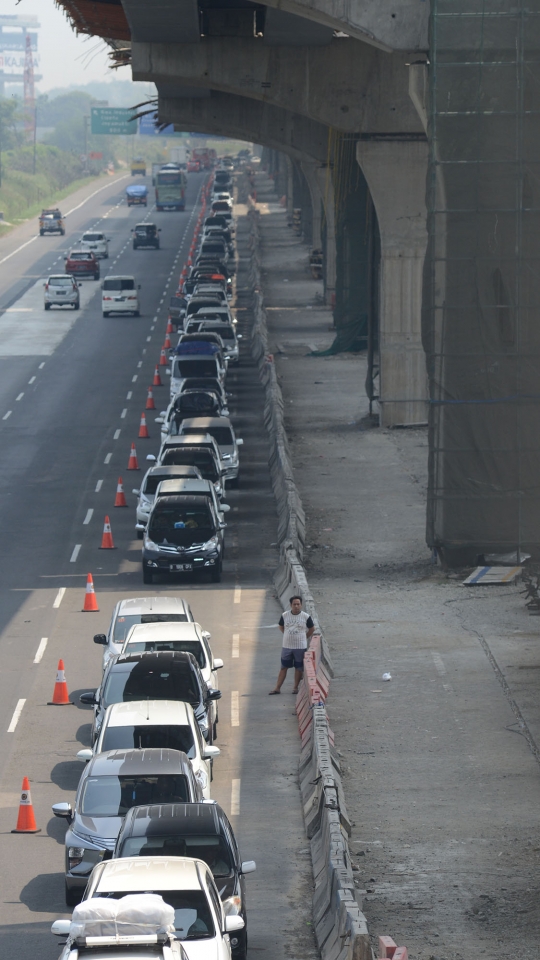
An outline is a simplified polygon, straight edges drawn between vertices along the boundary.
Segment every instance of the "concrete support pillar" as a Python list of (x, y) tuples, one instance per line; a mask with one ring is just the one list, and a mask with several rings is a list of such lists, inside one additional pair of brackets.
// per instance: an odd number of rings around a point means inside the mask
[(322, 197), (317, 177), (316, 171), (318, 164), (311, 160), (307, 159), (301, 161), (301, 167), (310, 192), (312, 220), (311, 229), (311, 244), (314, 249), (320, 249), (322, 245), (321, 232), (322, 211), (323, 207), (322, 202)]
[(326, 167), (319, 166), (314, 169), (322, 200), (324, 219), (321, 231), (323, 236), (324, 264), (324, 277), (325, 303), (332, 306), (335, 300), (336, 278), (336, 240), (335, 225), (334, 192), (331, 178)]
[(421, 336), (422, 279), (427, 242), (425, 193), (428, 155), (427, 141), (380, 141), (360, 141), (357, 145), (357, 159), (367, 180), (378, 218), (381, 248), (379, 317), (381, 426), (415, 425), (427, 421), (428, 387), (425, 358)]
[(294, 204), (294, 188), (293, 165), (292, 161), (289, 157), (285, 155), (285, 160), (287, 175), (287, 187), (286, 196), (287, 202), (286, 206), (287, 212), (287, 217), (289, 224), (292, 224)]

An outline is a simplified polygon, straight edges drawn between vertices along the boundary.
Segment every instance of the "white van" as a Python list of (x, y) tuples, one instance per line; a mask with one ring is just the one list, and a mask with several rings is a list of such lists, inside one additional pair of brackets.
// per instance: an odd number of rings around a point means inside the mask
[(102, 297), (102, 311), (103, 317), (108, 317), (113, 313), (130, 313), (137, 317), (140, 315), (139, 296), (140, 285), (136, 284), (133, 276), (109, 276), (101, 283)]
[(97, 259), (106, 259), (109, 257), (108, 244), (109, 239), (102, 232), (92, 231), (88, 231), (82, 235), (80, 245), (81, 249), (93, 252)]

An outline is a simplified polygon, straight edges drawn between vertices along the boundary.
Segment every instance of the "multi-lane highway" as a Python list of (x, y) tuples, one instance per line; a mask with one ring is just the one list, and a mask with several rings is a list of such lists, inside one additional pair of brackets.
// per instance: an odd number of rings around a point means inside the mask
[[(313, 955), (310, 920), (311, 881), (296, 778), (298, 744), (293, 697), (268, 698), (278, 667), (280, 640), (276, 625), (280, 610), (272, 594), (270, 573), (275, 562), (275, 510), (269, 481), (260, 389), (244, 338), (240, 365), (228, 374), (231, 418), (243, 439), (240, 489), (230, 491), (223, 583), (169, 581), (143, 588), (140, 561), (141, 544), (135, 537), (134, 494), (143, 473), (126, 472), (131, 442), (136, 441), (139, 464), (159, 447), (159, 427), (149, 415), (150, 440), (137, 440), (140, 417), (164, 337), (167, 302), (188, 254), (204, 176), (190, 176), (184, 213), (157, 213), (153, 207), (128, 209), (122, 197), (126, 180), (83, 191), (63, 204), (68, 213), (66, 237), (31, 238), (28, 225), (1, 242), (0, 257), (0, 852), (0, 957), (55, 959), (60, 948), (49, 932), (51, 920), (70, 913), (64, 904), (64, 824), (51, 815), (52, 802), (73, 799), (81, 769), (75, 752), (89, 743), (90, 709), (79, 703), (78, 694), (100, 683), (102, 649), (92, 643), (93, 633), (105, 632), (115, 603), (122, 597), (173, 593), (187, 597), (200, 624), (211, 632), (214, 654), (222, 658), (219, 737), (213, 794), (231, 817), (244, 856), (257, 860), (257, 872), (248, 878), (249, 948), (281, 957)], [(141, 317), (102, 317), (99, 282), (83, 281), (80, 311), (42, 309), (42, 282), (49, 272), (62, 272), (64, 254), (88, 228), (100, 226), (110, 238), (110, 259), (101, 262), (102, 273), (133, 274), (141, 285)], [(29, 776), (39, 835), (14, 835), (22, 776)], [(132, 250), (130, 229), (145, 217), (161, 226), (161, 250)], [(50, 707), (58, 658), (63, 658), (73, 706)], [(87, 572), (93, 575), (100, 612), (81, 613)], [(115, 551), (99, 551), (105, 514), (111, 517)], [(250, 321), (239, 272), (238, 306), (239, 329), (245, 333)], [(129, 508), (113, 508), (117, 479), (122, 475)], [(169, 391), (166, 377), (155, 391), (157, 413), (167, 405)]]

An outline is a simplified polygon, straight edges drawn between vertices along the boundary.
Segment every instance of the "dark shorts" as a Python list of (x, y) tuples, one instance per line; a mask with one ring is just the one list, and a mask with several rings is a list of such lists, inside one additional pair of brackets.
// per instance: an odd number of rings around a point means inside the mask
[(303, 663), (306, 649), (292, 649), (284, 647), (283, 646), (281, 654), (281, 668), (290, 668), (294, 666), (296, 670), (303, 670)]

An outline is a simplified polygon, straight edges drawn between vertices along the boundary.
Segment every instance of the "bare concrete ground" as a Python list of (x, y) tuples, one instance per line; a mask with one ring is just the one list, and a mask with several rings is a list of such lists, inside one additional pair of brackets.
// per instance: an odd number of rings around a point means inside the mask
[[(307, 515), (307, 573), (333, 656), (336, 673), (328, 708), (343, 761), (345, 794), (354, 825), (351, 848), (371, 935), (387, 934), (408, 947), (413, 960), (463, 960), (482, 955), (495, 960), (517, 957), (538, 960), (540, 927), (538, 863), (540, 856), (540, 773), (535, 743), (540, 743), (540, 687), (539, 620), (528, 617), (519, 586), (467, 588), (461, 585), (463, 575), (434, 566), (424, 540), (427, 439), (424, 429), (392, 431), (369, 427), (364, 387), (366, 368), (364, 356), (311, 357), (312, 345), (324, 348), (332, 342), (331, 313), (316, 300), (322, 286), (309, 278), (306, 247), (288, 229), (285, 216), (262, 173), (257, 178), (263, 253), (263, 281), (273, 350), (286, 403), (287, 425), (297, 478)], [(290, 711), (289, 697), (274, 702), (278, 714)]]

